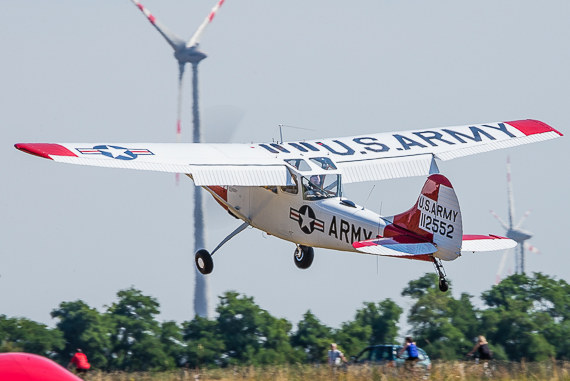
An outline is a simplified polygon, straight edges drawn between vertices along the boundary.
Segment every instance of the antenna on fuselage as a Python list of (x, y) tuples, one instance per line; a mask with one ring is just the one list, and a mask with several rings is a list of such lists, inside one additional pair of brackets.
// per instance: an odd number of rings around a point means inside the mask
[(282, 131), (283, 127), (291, 128), (296, 129), (310, 131), (316, 131), (313, 129), (305, 128), (289, 125), (282, 124), (278, 124), (280, 136), (280, 139), (279, 144), (282, 144), (283, 142), (283, 135)]

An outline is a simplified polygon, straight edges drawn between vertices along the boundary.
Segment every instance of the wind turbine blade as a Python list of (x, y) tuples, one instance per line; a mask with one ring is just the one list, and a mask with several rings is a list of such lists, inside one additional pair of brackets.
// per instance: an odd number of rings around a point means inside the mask
[[(178, 91), (177, 102), (177, 113), (176, 136), (176, 142), (181, 143), (181, 125), (182, 103), (182, 88), (184, 71), (185, 67), (185, 63), (179, 61)], [(177, 187), (180, 182), (180, 174), (176, 172), (175, 177), (175, 181)]]
[(535, 254), (539, 254), (541, 253), (539, 249), (531, 244), (525, 241), (524, 244), (524, 249), (529, 252), (531, 252)]
[(515, 227), (515, 229), (516, 229), (520, 228), (528, 216), (530, 215), (531, 211), (529, 210), (525, 212), (525, 213), (521, 218)]
[(131, 0), (140, 10), (147, 18), (150, 22), (158, 31), (165, 39), (171, 46), (175, 50), (177, 50), (184, 46), (184, 41), (159, 23), (149, 10), (144, 7), (138, 0)]
[(499, 284), (501, 280), (501, 279), (508, 255), (512, 250), (513, 249), (509, 249), (504, 251), (496, 274), (496, 280), (495, 284)]
[(217, 12), (223, 4), (225, 0), (219, 0), (199, 27), (186, 45), (187, 48), (197, 45), (202, 34), (206, 27), (211, 23), (215, 16)]
[(513, 226), (514, 213), (515, 209), (514, 204), (514, 200), (512, 187), (511, 176), (511, 169), (510, 158), (508, 155), (507, 160), (507, 185), (508, 207), (508, 219), (509, 227), (512, 228)]
[(492, 210), (490, 210), (490, 213), (498, 220), (502, 227), (506, 230), (508, 230), (508, 227), (502, 219)]
[(177, 108), (177, 117), (176, 136), (176, 140), (179, 144), (181, 141), (181, 125), (182, 103), (182, 91), (183, 79), (185, 64), (179, 61), (179, 70), (178, 85)]

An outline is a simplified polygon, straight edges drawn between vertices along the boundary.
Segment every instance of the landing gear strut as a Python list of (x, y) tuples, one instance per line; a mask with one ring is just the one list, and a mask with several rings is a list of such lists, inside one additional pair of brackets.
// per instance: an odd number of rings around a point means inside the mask
[(439, 278), (439, 287), (440, 291), (445, 292), (448, 290), (449, 286), (447, 280), (445, 279), (446, 275), (446, 274), (440, 259), (433, 257), (433, 263)]
[(196, 266), (199, 272), (205, 275), (210, 274), (213, 270), (213, 262), (212, 257), (216, 251), (232, 238), (250, 225), (246, 222), (245, 222), (230, 234), (210, 253), (207, 250), (203, 249), (198, 250), (195, 254), (195, 260)]
[(314, 257), (314, 248), (302, 245), (298, 245), (294, 253), (294, 261), (296, 266), (301, 269), (306, 269), (310, 267), (313, 261)]

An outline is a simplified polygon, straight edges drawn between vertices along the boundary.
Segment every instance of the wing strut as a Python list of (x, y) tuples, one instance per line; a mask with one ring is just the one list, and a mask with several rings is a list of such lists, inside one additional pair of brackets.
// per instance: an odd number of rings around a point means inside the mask
[(232, 238), (244, 230), (249, 226), (250, 226), (249, 223), (245, 222), (242, 224), (236, 229), (231, 233), (223, 240), (218, 245), (211, 253), (212, 254), (209, 254), (213, 256), (215, 252), (219, 249)]

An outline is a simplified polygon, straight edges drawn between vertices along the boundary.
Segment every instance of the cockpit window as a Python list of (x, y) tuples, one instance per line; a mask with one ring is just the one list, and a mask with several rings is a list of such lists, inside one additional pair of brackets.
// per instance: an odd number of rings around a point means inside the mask
[(284, 161), (293, 167), (300, 171), (309, 171), (312, 169), (309, 165), (305, 160), (301, 159), (286, 159)]
[(316, 158), (310, 158), (311, 161), (316, 164), (320, 167), (326, 170), (336, 170), (337, 168), (333, 162), (329, 158), (325, 157), (318, 157)]
[(291, 174), (292, 183), (294, 183), (294, 185), (281, 186), (280, 188), (282, 192), (284, 192), (292, 194), (297, 194), (298, 192), (298, 185), (297, 178), (296, 176)]
[(337, 197), (340, 196), (340, 175), (336, 174), (321, 174), (317, 175), (313, 175), (308, 178), (302, 176), (303, 197), (307, 200), (317, 200), (325, 198)]

